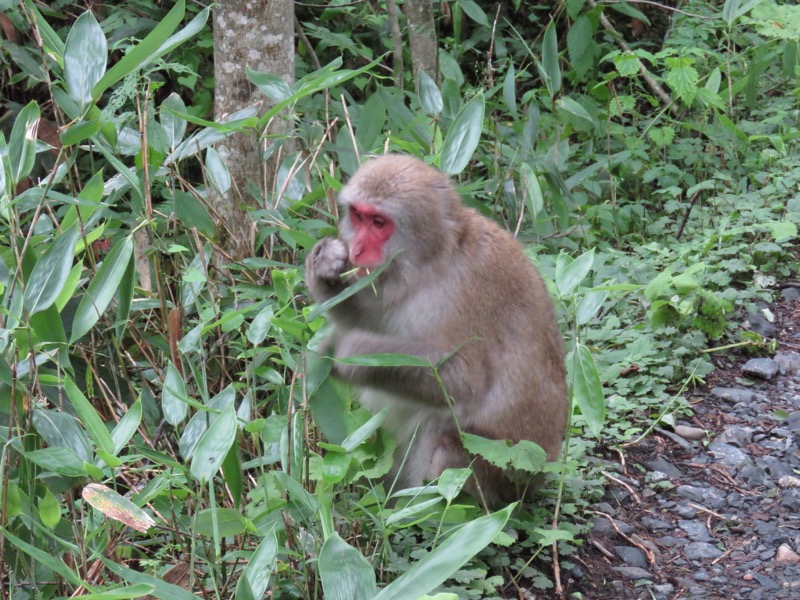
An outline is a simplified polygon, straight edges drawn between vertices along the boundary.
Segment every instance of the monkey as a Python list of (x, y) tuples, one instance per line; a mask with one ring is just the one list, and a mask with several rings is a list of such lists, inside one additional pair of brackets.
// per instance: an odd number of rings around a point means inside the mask
[[(499, 440), (531, 440), (544, 449), (550, 462), (558, 458), (565, 434), (568, 410), (563, 343), (557, 324), (553, 303), (543, 280), (514, 237), (494, 221), (463, 205), (447, 175), (411, 155), (386, 154), (363, 163), (339, 193), (340, 217), (339, 238), (323, 238), (312, 249), (306, 260), (306, 283), (315, 301), (324, 302), (376, 268), (385, 266), (371, 287), (367, 286), (331, 308), (327, 316), (333, 323), (333, 375), (357, 388), (360, 404), (375, 413), (389, 406), (383, 425), (395, 435), (397, 447), (390, 479), (400, 488), (416, 487), (435, 479), (444, 469), (472, 466), (474, 476), (465, 489), (487, 504), (518, 499), (519, 490), (500, 470), (479, 457), (470, 457), (462, 446), (459, 430)], [(419, 366), (368, 366), (339, 363), (335, 359), (381, 353), (413, 355), (437, 367), (439, 382), (432, 368)]]

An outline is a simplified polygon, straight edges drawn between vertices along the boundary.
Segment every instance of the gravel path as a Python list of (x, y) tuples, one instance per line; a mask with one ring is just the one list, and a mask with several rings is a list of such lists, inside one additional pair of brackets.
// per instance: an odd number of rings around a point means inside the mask
[(800, 599), (800, 303), (796, 288), (787, 288), (781, 301), (771, 308), (777, 318), (778, 351), (770, 358), (749, 359), (743, 355), (722, 357), (707, 389), (695, 392), (691, 399), (695, 413), (691, 421), (681, 423), (671, 431), (659, 430), (638, 445), (627, 450), (622, 464), (618, 461), (604, 501), (594, 505), (594, 527), (588, 539), (584, 563), (570, 573), (574, 589), (581, 589), (585, 599), (637, 598), (658, 599), (721, 598), (734, 600)]

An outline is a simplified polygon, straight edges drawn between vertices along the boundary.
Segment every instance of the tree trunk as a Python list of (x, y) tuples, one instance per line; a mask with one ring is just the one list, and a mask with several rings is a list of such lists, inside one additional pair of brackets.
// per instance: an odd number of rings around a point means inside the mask
[(434, 18), (432, 0), (406, 0), (405, 5), (409, 31), (409, 38), (412, 60), (413, 74), (417, 82), (419, 70), (424, 70), (434, 81), (438, 81), (438, 51)]
[[(289, 0), (222, 0), (214, 14), (215, 119), (260, 102), (262, 115), (271, 105), (270, 101), (246, 78), (246, 68), (278, 75), (291, 85), (294, 81), (294, 4)], [(266, 163), (262, 160), (264, 145), (257, 139), (247, 134), (234, 134), (219, 144), (216, 149), (230, 171), (233, 185), (226, 194), (211, 196), (223, 221), (220, 228), (220, 245), (223, 251), (234, 260), (253, 255), (255, 229), (246, 207), (257, 207), (256, 201), (247, 191), (247, 183), (251, 182), (261, 190), (264, 197), (273, 184), (278, 159)], [(290, 121), (275, 119), (269, 133), (291, 134)]]

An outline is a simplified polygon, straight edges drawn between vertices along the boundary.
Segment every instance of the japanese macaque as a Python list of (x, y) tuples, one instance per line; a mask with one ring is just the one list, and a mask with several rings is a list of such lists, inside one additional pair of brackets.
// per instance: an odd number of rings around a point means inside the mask
[[(333, 374), (360, 389), (360, 403), (374, 412), (391, 407), (384, 423), (399, 441), (391, 478), (399, 488), (418, 486), (439, 476), (444, 469), (472, 466), (476, 479), (466, 489), (487, 503), (513, 499), (518, 491), (499, 469), (463, 450), (458, 430), (494, 439), (531, 440), (544, 448), (550, 461), (558, 457), (566, 428), (568, 407), (562, 340), (556, 324), (552, 302), (539, 275), (514, 238), (495, 223), (463, 205), (447, 176), (420, 160), (406, 155), (384, 155), (363, 164), (338, 196), (342, 212), (339, 239), (324, 238), (312, 249), (306, 264), (307, 283), (316, 301), (321, 302), (335, 295), (358, 278), (390, 261), (371, 287), (367, 287), (332, 308), (334, 358), (387, 353), (418, 356), (438, 366), (441, 385), (430, 368), (369, 366), (335, 363)], [(452, 399), (453, 411), (449, 407), (443, 388)]]

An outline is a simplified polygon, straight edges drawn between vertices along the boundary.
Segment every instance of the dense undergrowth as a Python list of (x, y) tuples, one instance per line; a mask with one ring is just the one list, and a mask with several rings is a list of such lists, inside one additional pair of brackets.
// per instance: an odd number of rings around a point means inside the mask
[[(262, 92), (295, 115), (294, 152), (286, 155), (272, 190), (237, 184), (257, 197), (258, 254), (226, 265), (217, 243), (220, 226), (209, 194), (233, 185), (213, 144), (235, 131), (257, 136), (270, 118), (248, 109), (221, 124), (209, 122), (213, 84), (208, 11), (178, 3), (169, 13), (150, 3), (125, 3), (99, 19), (71, 2), (38, 3), (1, 4), (16, 35), (0, 40), (4, 92), (0, 161), (0, 578), (7, 598), (56, 598), (88, 590), (94, 598), (183, 597), (290, 598), (410, 598), (436, 592), (476, 599), (556, 586), (581, 543), (585, 509), (603, 489), (594, 457), (691, 411), (680, 395), (710, 372), (709, 352), (728, 345), (759, 353), (769, 342), (737, 326), (737, 315), (771, 296), (772, 283), (796, 275), (797, 224), (800, 220), (800, 9), (793, 2), (689, 0), (678, 9), (569, 0), (554, 11), (521, 3), (453, 2), (439, 22), (441, 85), (426, 76), (397, 88), (391, 80), (386, 13), (366, 3), (296, 8), (310, 46), (300, 45), (294, 87), (261, 72), (250, 76)], [(562, 318), (575, 410), (563, 462), (552, 466), (539, 502), (487, 514), (460, 493), (464, 472), (448, 472), (428, 490), (402, 493), (393, 505), (381, 480), (391, 460), (392, 442), (328, 375), (330, 364), (315, 353), (324, 334), (324, 316), (307, 302), (300, 264), (317, 239), (334, 231), (331, 197), (364, 156), (387, 148), (423, 157), (452, 175), (465, 201), (517, 233), (549, 282)], [(517, 467), (539, 470), (531, 456), (511, 453)], [(152, 286), (142, 287), (140, 264), (150, 273)], [(325, 67), (310, 67), (312, 53)]]

